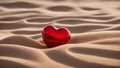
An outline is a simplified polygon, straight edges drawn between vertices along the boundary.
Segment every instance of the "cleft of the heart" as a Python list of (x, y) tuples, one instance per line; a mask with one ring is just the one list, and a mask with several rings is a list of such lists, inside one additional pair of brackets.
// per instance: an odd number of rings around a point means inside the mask
[(71, 37), (70, 32), (67, 28), (63, 27), (64, 28), (56, 28), (56, 27), (52, 25), (49, 25), (45, 27), (42, 32), (42, 36), (43, 40), (48, 48), (56, 47), (57, 46), (68, 43)]

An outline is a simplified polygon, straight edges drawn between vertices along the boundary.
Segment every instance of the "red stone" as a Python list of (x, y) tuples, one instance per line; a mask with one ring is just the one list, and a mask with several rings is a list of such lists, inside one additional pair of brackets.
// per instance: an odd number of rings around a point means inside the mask
[(56, 27), (52, 25), (49, 25), (45, 27), (42, 32), (42, 36), (43, 40), (47, 46), (49, 48), (58, 46), (64, 44), (68, 43), (71, 37), (70, 33), (68, 29), (63, 27), (64, 28), (61, 28), (57, 29)]

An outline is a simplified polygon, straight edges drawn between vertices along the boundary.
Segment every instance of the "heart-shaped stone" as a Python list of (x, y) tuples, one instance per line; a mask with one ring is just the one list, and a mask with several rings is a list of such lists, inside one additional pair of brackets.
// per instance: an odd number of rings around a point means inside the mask
[(68, 29), (63, 27), (64, 28), (61, 28), (57, 29), (56, 27), (52, 25), (49, 25), (45, 27), (42, 32), (42, 36), (43, 40), (47, 46), (49, 48), (58, 46), (64, 44), (68, 43), (68, 41), (69, 41), (71, 37), (70, 33)]

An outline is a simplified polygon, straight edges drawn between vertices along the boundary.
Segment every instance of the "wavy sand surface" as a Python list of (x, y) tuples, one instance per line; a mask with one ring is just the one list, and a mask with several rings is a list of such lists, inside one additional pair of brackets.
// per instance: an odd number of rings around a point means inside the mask
[[(120, 68), (120, 1), (118, 0), (0, 0), (0, 68)], [(71, 41), (67, 44), (53, 48), (46, 48), (43, 43), (42, 40), (41, 36), (41, 32), (44, 26), (49, 25), (47, 24), (52, 24), (56, 26), (57, 27), (67, 27), (70, 31), (72, 36)]]

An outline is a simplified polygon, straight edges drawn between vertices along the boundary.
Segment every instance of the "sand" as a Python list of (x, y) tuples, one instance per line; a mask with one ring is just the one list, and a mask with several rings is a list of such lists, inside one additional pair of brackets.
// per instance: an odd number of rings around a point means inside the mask
[[(0, 0), (0, 68), (120, 68), (120, 1), (118, 0)], [(50, 24), (54, 25), (57, 27), (65, 27), (69, 29), (72, 37), (69, 43), (57, 47), (51, 48), (47, 48), (43, 42), (42, 39), (41, 32), (45, 26)]]

